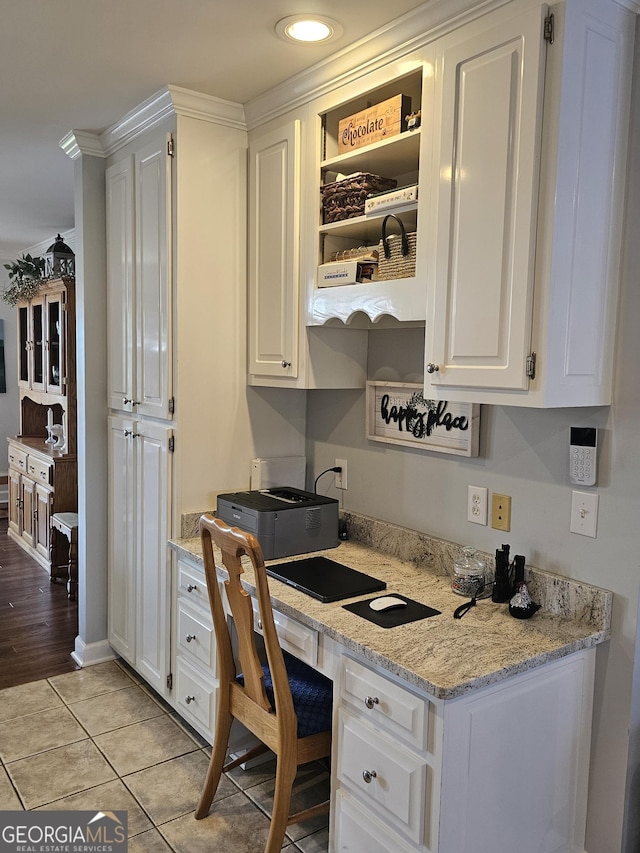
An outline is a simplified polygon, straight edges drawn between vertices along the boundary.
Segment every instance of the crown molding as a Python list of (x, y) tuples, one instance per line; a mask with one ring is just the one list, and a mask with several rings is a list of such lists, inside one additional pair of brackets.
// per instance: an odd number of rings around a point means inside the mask
[(512, 1), (510, 0), (431, 0), (367, 35), (358, 41), (335, 53), (245, 104), (245, 113), (249, 130), (289, 110), (303, 105), (388, 64), (399, 59), (469, 21)]
[(246, 131), (243, 105), (172, 85), (168, 85), (154, 94), (100, 134), (100, 142), (107, 157), (158, 124), (174, 116), (184, 116)]
[[(467, 23), (500, 7), (513, 4), (515, 0), (431, 0), (323, 60), (244, 104), (248, 131), (293, 109), (300, 108), (310, 101), (323, 96), (376, 70), (396, 61)], [(640, 0), (602, 0), (603, 8), (617, 5), (635, 13), (640, 13)]]
[(98, 135), (93, 132), (74, 130), (65, 135), (58, 145), (73, 161), (84, 154), (91, 156), (105, 157), (105, 153)]

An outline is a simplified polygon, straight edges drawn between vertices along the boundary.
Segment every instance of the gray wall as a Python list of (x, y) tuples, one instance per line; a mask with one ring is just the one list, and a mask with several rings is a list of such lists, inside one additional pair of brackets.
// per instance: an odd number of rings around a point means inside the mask
[[(588, 853), (638, 850), (639, 775), (640, 685), (635, 677), (636, 632), (640, 571), (637, 537), (640, 532), (640, 475), (638, 366), (640, 362), (640, 248), (636, 225), (640, 220), (640, 175), (636, 153), (630, 176), (617, 353), (615, 401), (611, 407), (538, 411), (519, 408), (482, 406), (480, 457), (465, 459), (371, 442), (365, 438), (365, 394), (359, 391), (313, 391), (308, 394), (307, 427), (308, 470), (318, 473), (339, 458), (348, 459), (348, 491), (343, 493), (343, 507), (464, 544), (468, 543), (491, 552), (503, 542), (510, 542), (513, 553), (523, 553), (532, 565), (610, 589), (615, 593), (611, 641), (598, 648), (587, 838)], [(598, 492), (600, 497), (597, 539), (587, 538), (568, 532), (572, 489), (568, 476), (569, 427), (573, 425), (594, 425), (600, 429)], [(423, 329), (370, 331), (369, 378), (421, 382)], [(508, 535), (466, 521), (466, 496), (469, 483), (512, 496), (512, 526)], [(633, 153), (640, 149), (638, 90), (635, 86)], [(319, 482), (319, 491), (336, 497), (329, 476)], [(629, 803), (626, 826), (623, 830), (625, 801)]]

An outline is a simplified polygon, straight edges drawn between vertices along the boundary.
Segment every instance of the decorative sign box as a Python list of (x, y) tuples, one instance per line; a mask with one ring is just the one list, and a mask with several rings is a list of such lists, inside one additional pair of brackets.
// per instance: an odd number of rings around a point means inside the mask
[(406, 117), (411, 111), (411, 97), (404, 95), (397, 95), (392, 98), (347, 117), (339, 122), (338, 129), (338, 153), (342, 154), (399, 134), (406, 129)]
[(367, 438), (371, 440), (402, 445), (424, 450), (469, 457), (477, 457), (479, 450), (479, 435), (480, 407), (476, 404), (431, 400), (425, 399), (423, 386), (419, 384), (370, 381), (367, 385)]

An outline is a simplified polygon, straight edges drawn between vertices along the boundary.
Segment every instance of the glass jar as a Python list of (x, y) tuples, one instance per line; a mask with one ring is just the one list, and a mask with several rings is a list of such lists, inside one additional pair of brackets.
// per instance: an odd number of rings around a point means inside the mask
[(454, 560), (454, 570), (451, 585), (452, 590), (458, 594), (470, 598), (475, 597), (479, 599), (491, 595), (491, 584), (487, 582), (486, 567), (484, 561), (476, 555), (475, 549), (471, 546), (464, 546), (462, 550), (460, 556)]

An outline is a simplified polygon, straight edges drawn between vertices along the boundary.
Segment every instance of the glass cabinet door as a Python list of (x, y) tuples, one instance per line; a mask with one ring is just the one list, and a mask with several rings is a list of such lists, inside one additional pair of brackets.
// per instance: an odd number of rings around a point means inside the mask
[(30, 345), (29, 322), (29, 305), (18, 305), (18, 355), (19, 385), (29, 387), (29, 365)]
[(31, 388), (39, 390), (44, 390), (45, 386), (45, 334), (44, 299), (32, 300), (31, 307), (31, 318), (32, 348), (31, 353), (32, 361)]
[(47, 389), (50, 393), (62, 393), (63, 386), (64, 366), (63, 360), (64, 356), (64, 331), (62, 326), (64, 318), (62, 293), (48, 297), (46, 304), (47, 340), (47, 375), (46, 379)]

